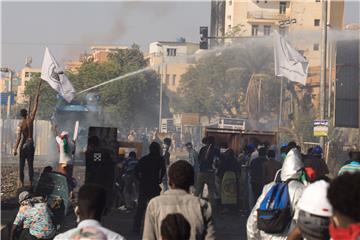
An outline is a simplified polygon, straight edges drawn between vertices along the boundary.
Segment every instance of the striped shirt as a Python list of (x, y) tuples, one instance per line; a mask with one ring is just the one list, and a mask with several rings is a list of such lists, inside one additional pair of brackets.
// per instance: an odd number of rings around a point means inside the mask
[(360, 162), (352, 161), (351, 163), (343, 166), (339, 171), (338, 175), (341, 175), (345, 173), (346, 172), (352, 173), (356, 172), (360, 172)]

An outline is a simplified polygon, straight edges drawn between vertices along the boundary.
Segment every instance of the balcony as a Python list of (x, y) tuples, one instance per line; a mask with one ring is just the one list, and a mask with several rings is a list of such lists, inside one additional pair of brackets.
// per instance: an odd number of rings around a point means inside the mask
[(285, 20), (289, 19), (289, 13), (281, 14), (277, 12), (261, 11), (248, 11), (247, 14), (247, 21), (250, 22), (271, 22)]

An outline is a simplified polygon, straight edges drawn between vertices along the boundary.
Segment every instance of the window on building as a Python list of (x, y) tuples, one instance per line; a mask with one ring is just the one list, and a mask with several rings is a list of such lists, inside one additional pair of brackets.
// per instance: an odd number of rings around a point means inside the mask
[(264, 28), (264, 34), (265, 36), (270, 35), (271, 27), (270, 25), (265, 25)]
[(257, 25), (252, 25), (252, 36), (257, 36), (258, 34), (258, 30), (259, 26)]
[(317, 43), (313, 45), (313, 49), (314, 51), (318, 51), (319, 49), (319, 44)]
[(279, 13), (281, 14), (285, 14), (286, 12), (286, 2), (282, 2), (284, 1), (280, 2), (279, 9)]
[(30, 77), (30, 72), (25, 72), (25, 76), (26, 78)]
[(168, 74), (166, 74), (165, 83), (168, 87), (169, 84), (170, 78), (170, 75)]
[(268, 1), (265, 0), (264, 3), (266, 4)]
[(229, 6), (232, 6), (232, 1), (231, 0), (228, 2)]
[(231, 29), (231, 25), (229, 23), (228, 28)]
[(320, 19), (314, 19), (314, 26), (320, 26)]
[(280, 27), (279, 30), (279, 34), (283, 36), (286, 36), (288, 32), (288, 28), (286, 27)]
[(167, 48), (167, 56), (176, 56), (176, 48)]
[(320, 2), (320, 0), (315, 0), (316, 2)]
[(231, 15), (229, 15), (227, 16), (228, 20), (231, 20)]
[(176, 74), (173, 74), (172, 77), (172, 85), (175, 86), (176, 84)]
[(259, 0), (257, 0), (256, 3), (259, 3)]

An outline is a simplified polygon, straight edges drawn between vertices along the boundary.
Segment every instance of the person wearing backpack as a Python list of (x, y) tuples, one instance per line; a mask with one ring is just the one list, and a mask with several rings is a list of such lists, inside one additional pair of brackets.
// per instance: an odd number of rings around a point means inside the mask
[(290, 150), (285, 159), (281, 170), (276, 176), (274, 181), (264, 186), (262, 193), (258, 199), (247, 220), (247, 240), (269, 240), (267, 239), (278, 240), (286, 239), (288, 234), (295, 226), (297, 213), (295, 214), (296, 205), (301, 196), (305, 186), (300, 180), (303, 173), (303, 165), (299, 151), (295, 148)]

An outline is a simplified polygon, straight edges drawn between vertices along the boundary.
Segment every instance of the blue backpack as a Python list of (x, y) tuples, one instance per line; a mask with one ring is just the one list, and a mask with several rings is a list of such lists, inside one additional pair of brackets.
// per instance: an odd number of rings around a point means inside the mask
[(283, 233), (287, 226), (288, 227), (292, 220), (290, 201), (288, 189), (288, 182), (283, 182), (277, 183), (273, 186), (270, 189), (266, 194), (257, 211), (257, 225), (258, 229), (263, 231), (267, 233)]

